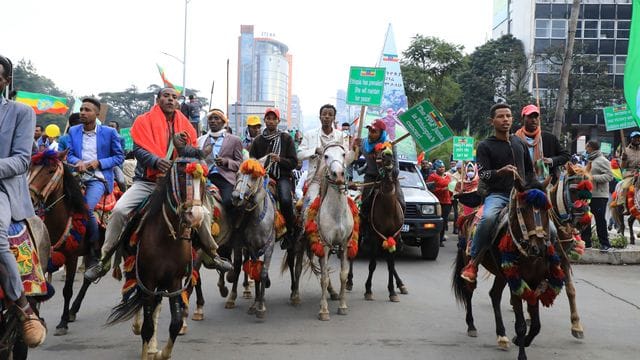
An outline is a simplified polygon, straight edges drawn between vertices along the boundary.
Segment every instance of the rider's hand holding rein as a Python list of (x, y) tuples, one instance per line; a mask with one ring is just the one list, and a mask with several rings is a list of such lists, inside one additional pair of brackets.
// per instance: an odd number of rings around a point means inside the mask
[(173, 141), (176, 148), (180, 149), (185, 147), (187, 143), (188, 137), (186, 133), (187, 132), (180, 132), (176, 134), (175, 134), (173, 138)]
[(271, 154), (270, 157), (271, 161), (274, 162), (280, 162), (280, 158), (279, 154)]
[(497, 170), (496, 174), (500, 176), (502, 176), (507, 175), (511, 173), (512, 174), (517, 175), (518, 170), (516, 166), (509, 164)]

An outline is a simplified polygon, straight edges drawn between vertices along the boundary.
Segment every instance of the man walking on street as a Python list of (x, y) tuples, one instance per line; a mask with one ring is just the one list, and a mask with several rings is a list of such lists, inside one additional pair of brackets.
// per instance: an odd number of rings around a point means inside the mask
[[(596, 140), (590, 140), (585, 147), (587, 154), (587, 161), (588, 159), (587, 170), (591, 172), (593, 187), (590, 208), (593, 214), (595, 220), (597, 233), (602, 251), (608, 251), (610, 248), (606, 219), (606, 207), (608, 200), (609, 194), (608, 190), (609, 184), (613, 177), (609, 161), (604, 156), (600, 150), (600, 143)], [(591, 239), (592, 233), (591, 226), (586, 226), (581, 235), (587, 247), (592, 247)]]

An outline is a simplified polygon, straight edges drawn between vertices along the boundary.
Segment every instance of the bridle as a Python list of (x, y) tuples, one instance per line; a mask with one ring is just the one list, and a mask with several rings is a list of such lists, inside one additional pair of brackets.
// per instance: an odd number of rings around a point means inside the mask
[[(333, 186), (337, 190), (340, 192), (347, 193), (348, 189), (348, 185), (346, 181), (342, 184), (338, 184), (335, 179), (331, 178), (330, 174), (333, 163), (338, 163), (340, 168), (343, 170), (343, 174), (346, 174), (346, 167), (345, 162), (338, 159), (332, 159), (325, 167), (324, 175), (325, 179), (329, 185)], [(334, 147), (338, 147), (344, 151), (344, 147), (338, 143), (330, 143), (325, 146), (323, 150), (324, 155), (328, 149)]]
[(46, 202), (52, 194), (56, 193), (61, 189), (64, 170), (64, 163), (58, 159), (49, 161), (55, 161), (55, 165), (56, 167), (54, 172), (50, 179), (42, 189), (37, 188), (33, 182), (43, 170), (50, 166), (47, 164), (40, 164), (35, 166), (31, 171), (28, 178), (30, 196), (37, 209), (38, 214), (42, 216), (53, 208), (59, 202), (63, 200), (65, 196), (64, 192), (48, 206), (46, 206)]
[(201, 174), (185, 169), (184, 173), (185, 179), (185, 190), (183, 195), (181, 190), (180, 179), (180, 173), (178, 170), (178, 165), (185, 165), (186, 168), (195, 167), (200, 164), (200, 160), (195, 158), (180, 157), (175, 160), (170, 170), (170, 186), (166, 194), (166, 202), (163, 203), (162, 208), (163, 217), (173, 239), (177, 240), (176, 232), (169, 218), (169, 214), (175, 215), (179, 220), (179, 227), (178, 227), (180, 239), (190, 241), (192, 226), (187, 226), (184, 222), (184, 214), (195, 207), (202, 206), (202, 200), (204, 185), (204, 179)]
[[(528, 229), (524, 219), (523, 211), (527, 205), (523, 204), (521, 197), (535, 189), (530, 189), (519, 193), (514, 187), (511, 193), (511, 199), (515, 199), (515, 205), (513, 200), (509, 202), (509, 211), (508, 215), (510, 219), (514, 213), (522, 236), (522, 240), (514, 235), (512, 227), (508, 226), (509, 232), (514, 243), (521, 254), (526, 257), (533, 256), (539, 256), (544, 255), (538, 247), (532, 245), (531, 238), (543, 239), (545, 247), (550, 244), (549, 237), (549, 233), (543, 228), (541, 209), (531, 204), (528, 205), (533, 210), (534, 229), (530, 230)], [(545, 198), (547, 204), (549, 199)], [(543, 194), (545, 192), (539, 191)]]

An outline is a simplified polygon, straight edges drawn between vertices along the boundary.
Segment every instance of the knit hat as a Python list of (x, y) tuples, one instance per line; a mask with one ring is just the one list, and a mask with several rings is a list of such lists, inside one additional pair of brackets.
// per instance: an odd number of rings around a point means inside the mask
[(443, 161), (439, 159), (435, 160), (435, 161), (433, 165), (434, 169), (436, 169), (440, 167), (444, 167), (445, 166)]
[(225, 123), (225, 124), (228, 123), (228, 120), (224, 113), (221, 110), (217, 109), (212, 109), (207, 115), (207, 119), (209, 119), (214, 116), (217, 116), (221, 118)]

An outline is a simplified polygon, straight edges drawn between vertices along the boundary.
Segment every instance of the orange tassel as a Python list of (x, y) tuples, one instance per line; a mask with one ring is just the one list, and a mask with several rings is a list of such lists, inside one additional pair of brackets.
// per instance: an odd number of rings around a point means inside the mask
[(311, 249), (314, 254), (319, 257), (324, 257), (325, 253), (324, 250), (324, 246), (318, 241), (311, 243)]
[(358, 246), (357, 241), (356, 241), (352, 239), (349, 242), (347, 250), (347, 255), (349, 259), (353, 259), (357, 256), (358, 250)]
[(132, 272), (134, 268), (135, 262), (135, 256), (133, 255), (129, 256), (128, 256), (125, 261), (123, 266), (124, 272)]

